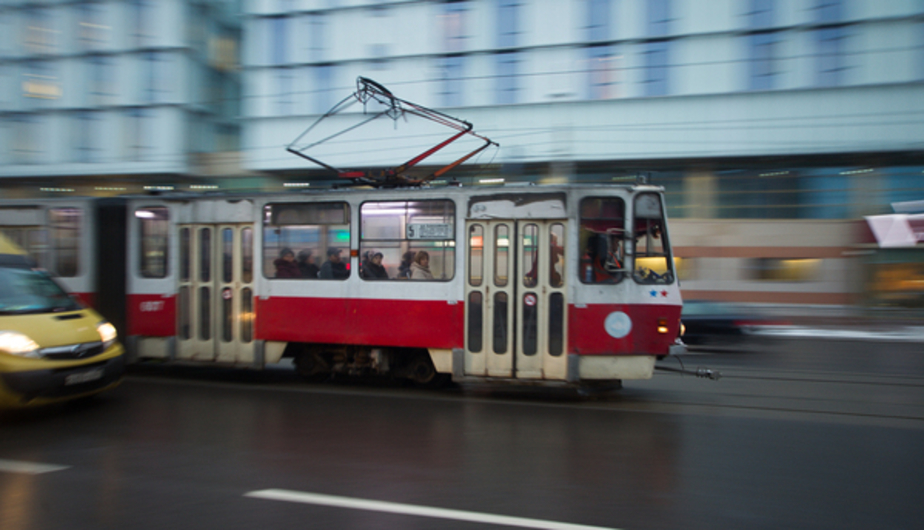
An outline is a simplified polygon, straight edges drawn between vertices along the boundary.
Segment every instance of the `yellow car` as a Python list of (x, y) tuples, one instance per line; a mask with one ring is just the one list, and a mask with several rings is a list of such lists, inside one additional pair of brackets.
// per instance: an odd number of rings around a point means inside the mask
[(33, 263), (22, 250), (0, 234), (0, 408), (16, 408), (43, 405), (87, 396), (115, 387), (121, 381), (125, 363), (124, 349), (118, 341), (115, 328), (94, 311), (83, 306), (69, 295), (44, 272), (35, 268)]

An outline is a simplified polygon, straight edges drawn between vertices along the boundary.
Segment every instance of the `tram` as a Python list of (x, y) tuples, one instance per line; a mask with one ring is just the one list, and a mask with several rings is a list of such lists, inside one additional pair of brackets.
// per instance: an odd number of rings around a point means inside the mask
[(302, 374), (316, 378), (334, 374), (384, 373), (428, 384), (439, 379), (574, 383), (651, 378), (656, 358), (672, 353), (680, 324), (681, 297), (672, 262), (662, 188), (645, 184), (335, 190), (259, 195), (184, 194), (113, 198), (10, 200), (0, 202), (0, 228), (70, 290), (116, 325), (134, 362), (152, 359), (261, 368), (291, 357)]
[[(316, 140), (317, 121), (285, 149), (363, 187), (280, 194), (173, 193), (126, 197), (0, 201), (0, 228), (70, 290), (116, 325), (132, 359), (208, 363), (260, 368), (290, 357), (301, 374), (315, 379), (337, 374), (389, 374), (429, 385), (450, 379), (586, 385), (652, 377), (656, 359), (684, 349), (678, 338), (682, 302), (671, 255), (663, 189), (640, 180), (634, 184), (472, 187), (429, 185), (437, 178), (496, 143), (474, 132), (470, 123), (398, 98), (376, 82), (360, 77), (355, 91), (320, 118), (319, 122), (360, 103), (364, 112), (350, 115), (359, 122)], [(400, 165), (378, 173), (336, 168), (308, 150), (378, 118), (403, 123), (411, 117), (453, 128), (452, 136)], [(410, 177), (409, 169), (461, 137), (477, 140), (477, 148), (423, 178)]]

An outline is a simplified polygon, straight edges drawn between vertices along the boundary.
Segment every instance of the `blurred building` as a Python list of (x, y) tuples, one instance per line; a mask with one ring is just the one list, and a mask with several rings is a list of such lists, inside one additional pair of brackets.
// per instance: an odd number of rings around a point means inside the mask
[(210, 175), (239, 173), (240, 106), (239, 51), (240, 31), (239, 2), (232, 0), (174, 0), (28, 1), (6, 0), (0, 3), (0, 194), (7, 197), (18, 194), (97, 193), (140, 190), (143, 185), (172, 185), (178, 182), (196, 182)]
[[(354, 89), (357, 75), (375, 79), (401, 96), (474, 122), (476, 130), (502, 144), (494, 158), (482, 157), (479, 175), (540, 182), (623, 180), (644, 173), (667, 188), (674, 242), (686, 297), (786, 304), (846, 305), (875, 297), (877, 254), (861, 216), (889, 211), (889, 202), (924, 198), (924, 2), (913, 0), (471, 0), (458, 1), (252, 0), (245, 2), (243, 147), (246, 168), (286, 180), (305, 179), (313, 168), (282, 148), (331, 106)], [(375, 166), (409, 140), (384, 136), (356, 144), (346, 157), (351, 168)], [(452, 160), (449, 153), (435, 157), (433, 163)]]

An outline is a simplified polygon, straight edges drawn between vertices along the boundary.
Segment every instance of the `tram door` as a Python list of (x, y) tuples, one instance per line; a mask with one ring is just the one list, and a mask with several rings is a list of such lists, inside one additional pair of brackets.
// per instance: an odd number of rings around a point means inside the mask
[(566, 335), (565, 264), (564, 253), (565, 222), (540, 220), (493, 221), (469, 221), (467, 228), (466, 347), (466, 375), (563, 380), (567, 374)]
[(516, 377), (526, 379), (543, 379), (564, 380), (567, 375), (566, 335), (565, 264), (565, 221), (519, 220), (517, 228), (517, 285), (516, 316), (517, 322)]
[(502, 221), (492, 220), (488, 221), (470, 221), (467, 226), (466, 331), (466, 355), (465, 372), (469, 375), (500, 377), (512, 377), (514, 366), (513, 304), (514, 282), (513, 274), (514, 254), (510, 249), (514, 238), (515, 222), (510, 220)]
[(253, 226), (249, 225), (183, 225), (179, 226), (180, 258), (178, 309), (178, 357), (182, 359), (238, 363), (248, 363), (254, 360), (253, 324), (254, 320), (253, 270)]

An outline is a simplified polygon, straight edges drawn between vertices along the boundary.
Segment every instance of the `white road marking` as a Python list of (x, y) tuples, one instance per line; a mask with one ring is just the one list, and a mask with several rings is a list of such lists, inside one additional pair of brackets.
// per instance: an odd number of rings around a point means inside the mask
[(249, 492), (243, 496), (256, 498), (353, 509), (437, 518), (527, 528), (551, 530), (618, 530), (614, 528), (582, 525), (517, 517), (406, 504), (303, 492), (279, 489), (268, 489)]
[(22, 461), (0, 459), (0, 472), (22, 473), (35, 475), (68, 469), (70, 466), (57, 465)]

